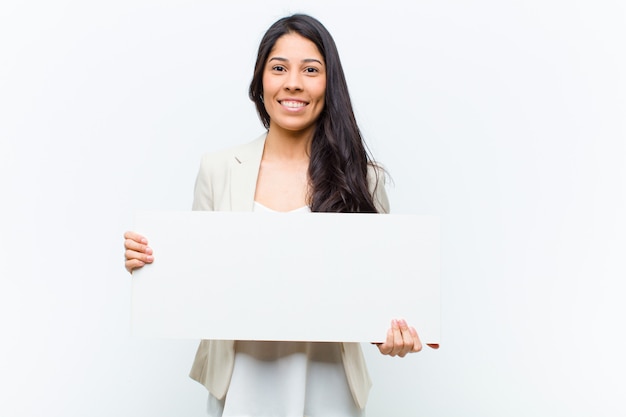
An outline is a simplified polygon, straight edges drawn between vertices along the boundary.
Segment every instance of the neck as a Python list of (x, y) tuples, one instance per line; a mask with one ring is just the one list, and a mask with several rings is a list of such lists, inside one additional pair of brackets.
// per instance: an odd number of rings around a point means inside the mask
[(266, 140), (263, 157), (265, 159), (275, 159), (295, 161), (308, 160), (310, 153), (310, 147), (313, 136), (313, 129), (305, 132), (292, 132), (270, 127)]

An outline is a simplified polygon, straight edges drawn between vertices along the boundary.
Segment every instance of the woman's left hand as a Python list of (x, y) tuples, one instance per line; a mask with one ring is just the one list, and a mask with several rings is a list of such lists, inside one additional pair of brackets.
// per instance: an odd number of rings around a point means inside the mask
[[(407, 353), (418, 352), (422, 349), (422, 344), (415, 328), (409, 326), (404, 319), (394, 319), (391, 323), (391, 327), (388, 331), (385, 343), (376, 343), (377, 346), (381, 353), (385, 355), (404, 357)], [(428, 344), (428, 346), (436, 350), (440, 345), (432, 344)]]

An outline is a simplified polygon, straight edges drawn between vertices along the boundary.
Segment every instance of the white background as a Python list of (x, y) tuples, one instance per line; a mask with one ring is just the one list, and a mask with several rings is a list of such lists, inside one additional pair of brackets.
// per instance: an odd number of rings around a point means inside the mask
[(52, 2), (3, 2), (0, 6), (0, 321), (0, 416), (203, 416), (206, 391), (187, 377), (197, 341), (142, 340), (130, 337), (130, 278), (122, 266), (122, 236), (137, 209), (184, 210), (191, 206), (193, 184), (201, 153), (250, 140), (263, 131), (246, 92), (259, 39), (272, 22), (289, 12), (305, 11), (319, 18), (333, 34), (341, 53), (360, 126), (376, 158), (386, 165), (396, 184), (389, 189), (393, 212), (442, 216), (442, 347), (402, 359), (381, 357), (373, 346), (364, 346), (374, 382), (368, 416), (616, 416), (626, 414), (624, 340), (626, 256), (626, 5), (620, 0), (334, 1), (119, 1), (95, 2), (60, 0)]

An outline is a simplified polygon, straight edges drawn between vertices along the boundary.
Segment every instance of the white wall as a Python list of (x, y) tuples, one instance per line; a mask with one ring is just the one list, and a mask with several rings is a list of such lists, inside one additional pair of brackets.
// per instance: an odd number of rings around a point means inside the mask
[(389, 191), (394, 212), (438, 214), (443, 223), (443, 342), (440, 351), (427, 350), (403, 360), (380, 357), (373, 348), (365, 349), (375, 383), (369, 406), (369, 416), (577, 416), (624, 415), (624, 294), (626, 231), (626, 8), (622, 0), (428, 1), (344, 2), (256, 1), (120, 1), (92, 2), (61, 0), (53, 2), (3, 2), (0, 6), (0, 324), (0, 416), (204, 415), (205, 391), (186, 377), (197, 342), (134, 339), (129, 332), (130, 278), (122, 266), (122, 232), (131, 227), (135, 209), (189, 209), (196, 170), (202, 152), (250, 140), (262, 130), (246, 91), (257, 45), (264, 30), (277, 18), (294, 11), (309, 12), (326, 24), (338, 43), (362, 129), (376, 157), (387, 166), (396, 183)]

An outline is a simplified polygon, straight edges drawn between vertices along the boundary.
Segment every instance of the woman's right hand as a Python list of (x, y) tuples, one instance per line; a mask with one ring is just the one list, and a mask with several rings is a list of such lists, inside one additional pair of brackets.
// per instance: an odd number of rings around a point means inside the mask
[(152, 263), (154, 259), (152, 249), (147, 245), (148, 243), (147, 239), (143, 236), (137, 233), (128, 230), (124, 235), (125, 259), (125, 267), (131, 275), (134, 270), (142, 267), (146, 264)]

